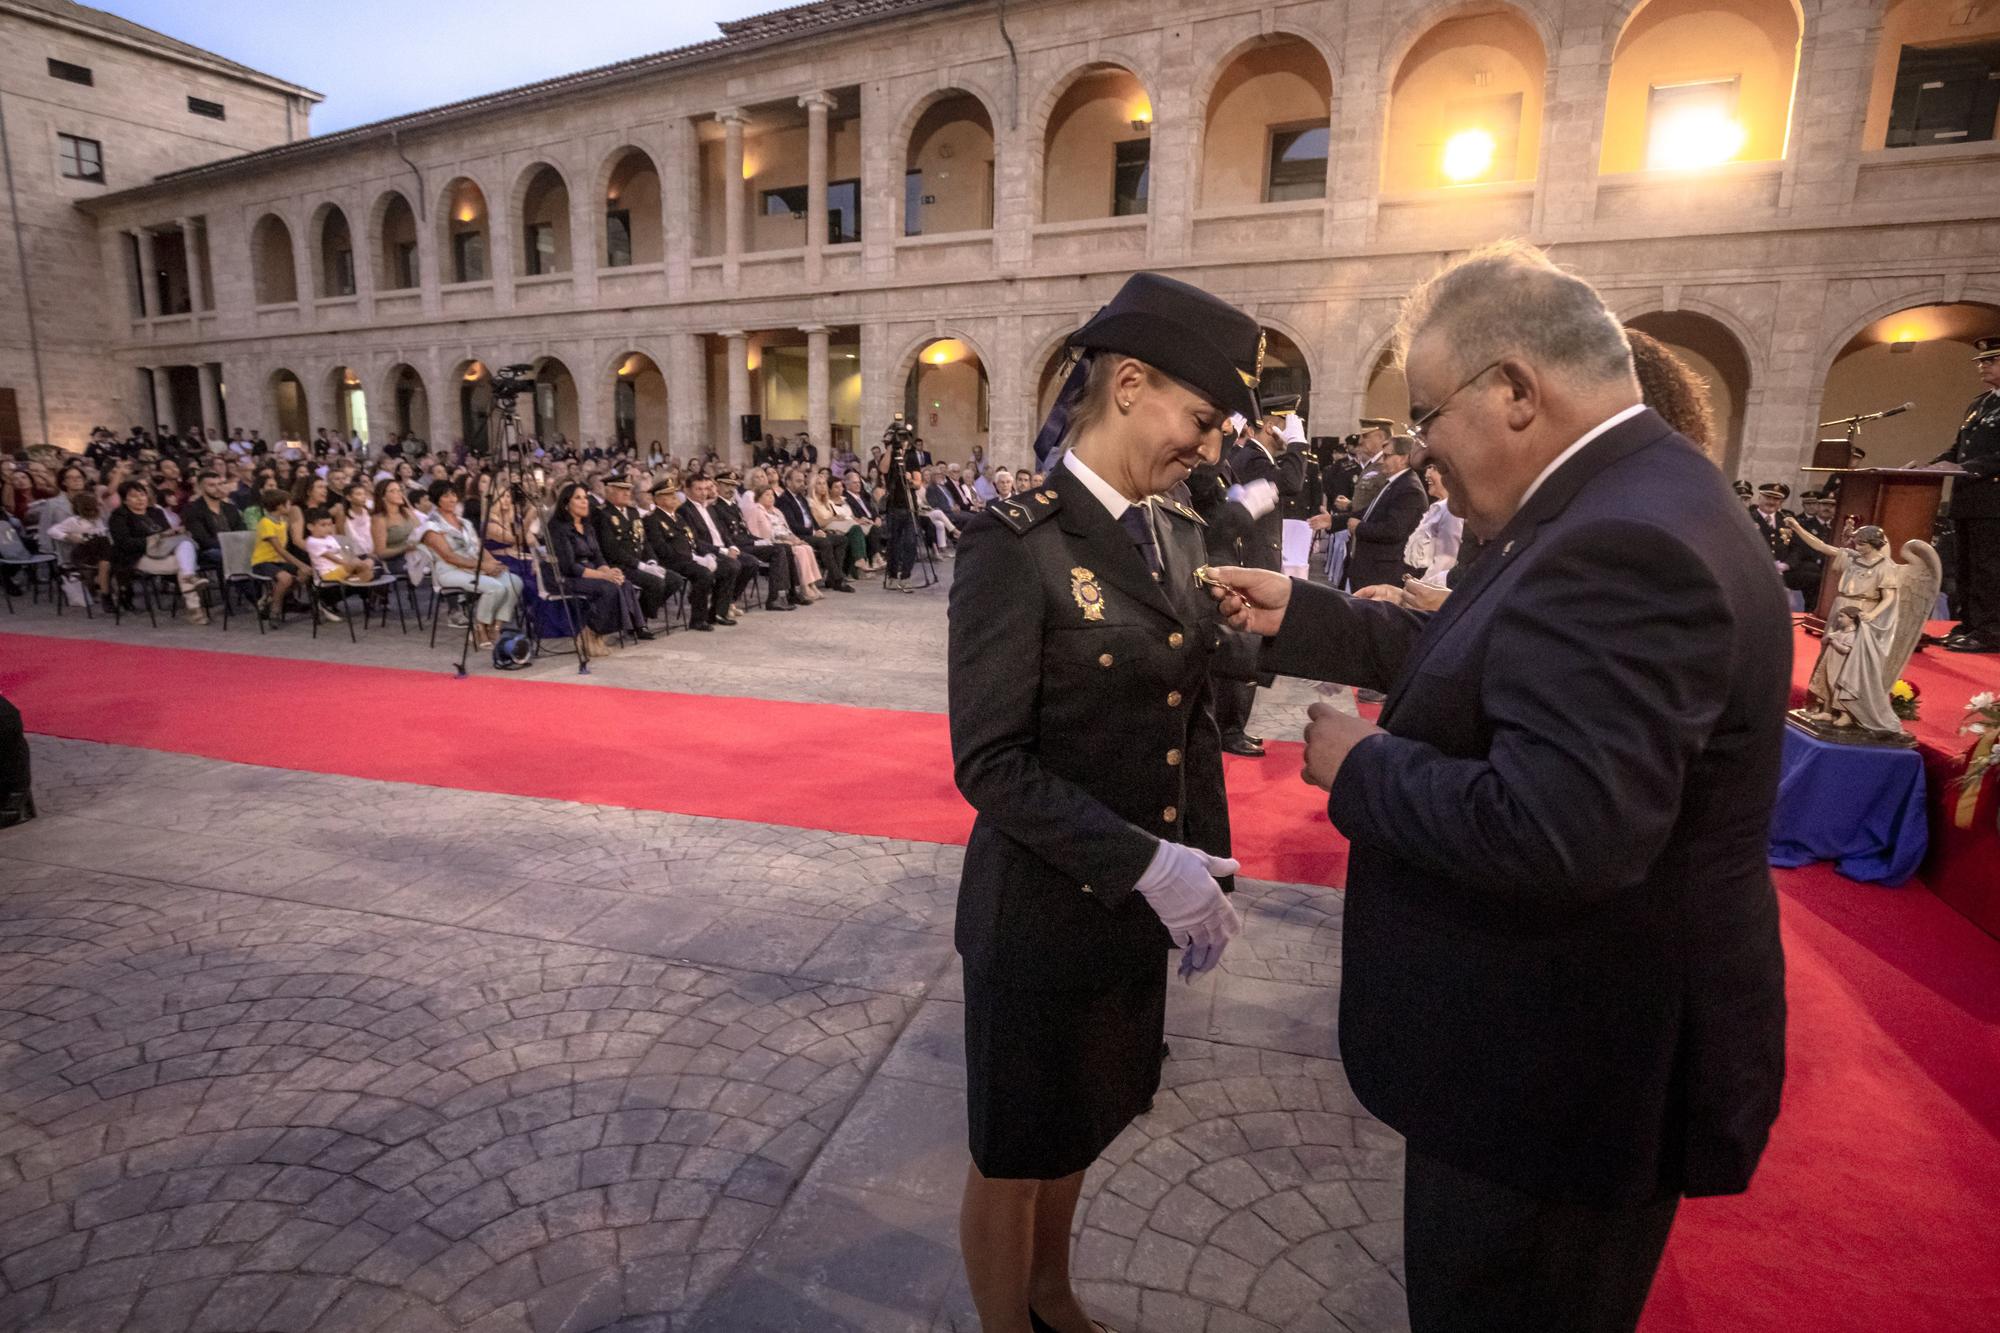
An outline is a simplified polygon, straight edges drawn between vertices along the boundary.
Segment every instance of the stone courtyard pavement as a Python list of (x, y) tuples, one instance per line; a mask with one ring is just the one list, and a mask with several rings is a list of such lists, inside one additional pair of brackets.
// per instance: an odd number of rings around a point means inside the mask
[[(949, 936), (960, 848), (561, 802), (390, 784), (38, 737), (32, 742), (43, 818), (0, 835), (0, 1330), (262, 1331), (853, 1330), (857, 1333), (977, 1329), (955, 1252), (955, 1208), (964, 1166), (958, 967)], [(1341, 900), (1326, 889), (1244, 882), (1245, 933), (1217, 975), (1172, 991), (1163, 1093), (1087, 1177), (1075, 1266), (1087, 1304), (1120, 1333), (1357, 1333), (1402, 1328), (1399, 1141), (1358, 1107), (1333, 1055)], [(879, 639), (867, 598), (785, 619)], [(926, 699), (941, 671), (912, 648), (892, 687)], [(900, 601), (902, 622), (937, 631), (942, 598)], [(756, 671), (748, 638), (717, 680), (734, 670)]]

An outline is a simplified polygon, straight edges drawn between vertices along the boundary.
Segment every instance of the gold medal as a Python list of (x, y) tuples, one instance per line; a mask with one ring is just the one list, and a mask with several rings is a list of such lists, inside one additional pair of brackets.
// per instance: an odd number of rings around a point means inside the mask
[(1086, 621), (1097, 622), (1102, 621), (1104, 615), (1103, 596), (1093, 573), (1086, 568), (1076, 566), (1072, 571), (1072, 596)]

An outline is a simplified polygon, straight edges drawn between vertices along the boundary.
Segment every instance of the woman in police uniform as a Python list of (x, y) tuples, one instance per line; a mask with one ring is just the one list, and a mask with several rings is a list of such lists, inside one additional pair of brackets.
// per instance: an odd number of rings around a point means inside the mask
[(1186, 505), (1183, 484), (1194, 466), (1219, 454), (1223, 419), (1238, 411), (1254, 419), (1262, 334), (1253, 319), (1197, 289), (1153, 274), (1138, 274), (1069, 341), (1082, 355), (1051, 419), (1069, 449), (1042, 486), (993, 504), (964, 528), (950, 596), (950, 716), (957, 785), (978, 813), (965, 858), (955, 937), (964, 962), (971, 1163), (962, 1210), (960, 1243), (985, 1333), (1095, 1333), (1069, 1285), (1070, 1224), (1086, 1167), (1151, 1100), (1160, 1080), (1168, 950), (1181, 946), (1183, 976), (1212, 968), (1239, 923), (1224, 894), (1233, 875), (1220, 753), (1208, 682), (1221, 654), (1242, 674), (1249, 645), (1218, 625), (1212, 600), (1194, 581), (1203, 560), (1201, 521)]

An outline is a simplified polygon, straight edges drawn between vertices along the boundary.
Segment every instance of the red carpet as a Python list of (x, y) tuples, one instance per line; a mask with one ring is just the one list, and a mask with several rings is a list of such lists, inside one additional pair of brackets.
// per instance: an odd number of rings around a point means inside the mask
[[(973, 814), (953, 786), (948, 729), (943, 715), (529, 681), (481, 672), (459, 681), (444, 669), (412, 670), (301, 662), (256, 656), (0, 633), (0, 691), (16, 703), (37, 733), (300, 770), (959, 845), (969, 834)], [(1302, 746), (1274, 743), (1264, 760), (1227, 758), (1235, 850), (1249, 876), (1339, 886), (1345, 879), (1345, 845), (1330, 835), (1323, 798), (1299, 781)], [(302, 701), (331, 692), (365, 707), (310, 709)], [(394, 716), (395, 744), (387, 744), (382, 718)], [(805, 735), (819, 758), (798, 762)]]
[[(1821, 866), (1780, 873), (1791, 1007), (1790, 1074), (1774, 1142), (1748, 1195), (1685, 1204), (1644, 1323), (1644, 1333), (1945, 1333), (2000, 1328), (2000, 945), (1923, 890), (1858, 887)], [(33, 731), (260, 764), (924, 840), (962, 842), (970, 813), (951, 786), (945, 720), (935, 715), (695, 696), (426, 672), (295, 663), (255, 657), (0, 634), (0, 690), (19, 703)], [(1229, 760), (1232, 813), (1245, 869), (1260, 877), (1339, 885), (1346, 855), (1314, 793), (1297, 780), (1298, 745), (1273, 743), (1266, 761)], [(300, 700), (330, 688), (396, 713), (400, 743), (385, 746), (377, 714), (310, 711)], [(797, 772), (789, 744), (804, 726), (845, 755), (835, 784), (824, 765)]]

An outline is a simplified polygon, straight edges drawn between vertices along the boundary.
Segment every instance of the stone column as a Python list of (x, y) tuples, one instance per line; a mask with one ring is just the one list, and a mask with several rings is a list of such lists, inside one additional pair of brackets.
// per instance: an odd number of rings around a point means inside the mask
[(581, 183), (581, 189), (575, 183), (570, 190), (570, 272), (572, 299), (578, 306), (587, 308), (595, 304), (600, 263), (599, 253), (605, 236), (605, 200), (601, 192), (594, 193), (589, 184), (595, 177), (587, 170), (575, 172), (571, 180)]
[(216, 365), (204, 361), (197, 365), (200, 384), (202, 426), (205, 431), (214, 430), (220, 433), (223, 427), (220, 388)]
[(733, 330), (725, 333), (729, 420), (726, 424), (727, 458), (740, 467), (748, 461), (748, 450), (741, 440), (741, 421), (751, 410), (751, 393), (747, 363), (748, 335), (745, 331)]
[(667, 123), (664, 160), (659, 164), (662, 184), (663, 221), (663, 253), (667, 296), (672, 300), (685, 299), (691, 287), (690, 266), (694, 251), (695, 203), (701, 196), (701, 157), (693, 120), (681, 116)]
[(1545, 81), (1544, 114), (1534, 222), (1535, 230), (1559, 233), (1588, 227), (1594, 222), (1610, 65), (1610, 50), (1617, 34), (1601, 32), (1587, 23), (1565, 31), (1563, 44), (1553, 53)]
[(861, 454), (865, 459), (870, 444), (878, 441), (894, 413), (901, 410), (904, 396), (902, 383), (892, 383), (895, 368), (889, 360), (892, 354), (890, 329), (882, 323), (862, 323), (859, 333), (863, 412), (857, 443)]
[(144, 366), (134, 367), (133, 384), (133, 397), (130, 411), (120, 420), (134, 424), (156, 425), (155, 415), (150, 406), (153, 395), (153, 381), (151, 368)]
[(157, 366), (151, 368), (151, 372), (155, 410), (155, 426), (159, 433), (168, 434), (177, 432), (179, 428), (174, 409), (169, 371), (167, 367)]
[(200, 265), (196, 245), (196, 223), (192, 217), (181, 217), (178, 223), (181, 234), (192, 308), (196, 313), (212, 309), (212, 299)]
[[(1186, 92), (1195, 83), (1196, 54), (1192, 43), (1193, 25), (1172, 25), (1173, 35), (1165, 39), (1160, 70), (1156, 80), (1164, 102), (1155, 106), (1150, 149), (1149, 252), (1156, 260), (1169, 262), (1186, 256), (1191, 246), (1194, 196), (1198, 175), (1202, 128), (1195, 120), (1196, 110)], [(1209, 58), (1205, 48), (1200, 58)]]
[(733, 287), (739, 280), (741, 257), (745, 248), (746, 208), (744, 177), (744, 133), (746, 117), (740, 109), (730, 108), (717, 113), (717, 120), (725, 127), (725, 145), (722, 186), (724, 201), (724, 281)]
[(322, 274), (317, 263), (318, 248), (307, 234), (309, 225), (287, 216), (286, 221), (291, 235), (296, 301), (300, 327), (312, 325), (316, 317), (316, 301), (320, 293)]
[(823, 250), (828, 238), (829, 114), (833, 104), (832, 98), (824, 92), (814, 92), (798, 99), (799, 104), (808, 111), (808, 196), (806, 250), (806, 279), (809, 284), (816, 285), (821, 281), (823, 269)]
[(904, 183), (904, 148), (889, 137), (894, 129), (892, 102), (883, 83), (875, 82), (861, 84), (861, 172), (863, 271), (869, 277), (886, 278), (894, 274), (900, 230), (892, 225), (897, 213), (896, 198)]
[(830, 330), (825, 326), (814, 325), (801, 328), (808, 337), (807, 431), (812, 443), (819, 449), (822, 458), (831, 458), (830, 366), (829, 362)]
[(696, 332), (670, 335), (667, 348), (668, 363), (664, 370), (667, 383), (668, 415), (668, 449), (675, 457), (685, 459), (698, 457), (709, 442), (706, 360), (706, 339)]
[(137, 230), (139, 249), (141, 303), (140, 315), (146, 318), (156, 317), (161, 314), (157, 276), (157, 267), (153, 233), (150, 228), (142, 227)]
[(1849, 204), (1854, 198), (1870, 91), (1870, 74), (1880, 33), (1877, 4), (1870, 0), (1828, 0), (1807, 26), (1800, 50), (1797, 91), (1792, 112), (1791, 140), (1781, 192), (1781, 207), (1816, 214)]

